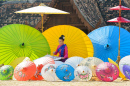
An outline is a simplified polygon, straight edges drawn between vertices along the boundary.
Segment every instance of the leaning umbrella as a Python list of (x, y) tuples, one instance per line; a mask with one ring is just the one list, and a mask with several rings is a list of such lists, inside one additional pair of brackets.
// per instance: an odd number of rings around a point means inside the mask
[(34, 62), (29, 61), (25, 61), (23, 62), (16, 66), (16, 67), (14, 71), (14, 78), (19, 81), (26, 81), (30, 79), (31, 79), (31, 76), (32, 78), (36, 71), (36, 64), (35, 66)]
[[(118, 45), (119, 31), (119, 27), (115, 26), (104, 26), (106, 27), (102, 27), (95, 30), (90, 33), (88, 34), (90, 35), (88, 35), (92, 42), (94, 47), (94, 57), (95, 57), (99, 58), (105, 62), (108, 62), (108, 58), (110, 58), (114, 61), (118, 60), (117, 59), (118, 53)], [(129, 55), (130, 51), (129, 52), (130, 48), (130, 33), (126, 30), (122, 28), (121, 29), (121, 33), (120, 35), (121, 39), (120, 54), (121, 58), (125, 56)]]
[(35, 58), (41, 57), (47, 54), (48, 53), (50, 53), (50, 48), (48, 43), (46, 39), (39, 31), (32, 27), (26, 25), (18, 24), (13, 24), (5, 26), (0, 29), (0, 57), (1, 55), (0, 60), (0, 64), (9, 64), (15, 59), (21, 57), (28, 57), (32, 60), (37, 59)]
[(0, 80), (6, 80), (10, 79), (13, 75), (14, 70), (12, 66), (8, 65), (3, 65), (5, 66), (0, 67)]

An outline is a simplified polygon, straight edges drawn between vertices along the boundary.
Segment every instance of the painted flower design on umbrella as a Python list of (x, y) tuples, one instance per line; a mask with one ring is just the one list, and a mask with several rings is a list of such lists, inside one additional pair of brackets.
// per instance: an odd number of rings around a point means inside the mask
[(45, 73), (46, 72), (50, 69), (57, 69), (52, 65), (49, 66), (49, 67), (45, 69)]
[(77, 73), (80, 79), (86, 79), (84, 80), (89, 79), (89, 76), (90, 74), (87, 70), (87, 73), (83, 74), (82, 73), (80, 74), (77, 70)]

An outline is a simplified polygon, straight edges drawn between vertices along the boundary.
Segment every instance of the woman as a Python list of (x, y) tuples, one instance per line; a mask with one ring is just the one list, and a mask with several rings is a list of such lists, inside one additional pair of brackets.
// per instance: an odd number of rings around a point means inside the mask
[(59, 57), (61, 57), (61, 60), (59, 61), (65, 62), (68, 58), (68, 50), (66, 44), (64, 44), (65, 36), (63, 35), (62, 34), (60, 38), (59, 36), (59, 44), (57, 48), (56, 52), (54, 52), (54, 55), (58, 55), (56, 54), (59, 53)]

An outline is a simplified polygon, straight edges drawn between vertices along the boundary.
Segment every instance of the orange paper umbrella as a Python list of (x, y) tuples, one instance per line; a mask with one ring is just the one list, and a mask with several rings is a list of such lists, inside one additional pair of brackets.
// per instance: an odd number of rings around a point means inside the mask
[(31, 79), (32, 80), (42, 80), (43, 78), (41, 74), (41, 70), (43, 67), (43, 65), (41, 64), (39, 65), (38, 65), (36, 69), (36, 73), (34, 75)]
[(30, 79), (31, 79), (31, 77), (35, 74), (36, 70), (36, 64), (35, 66), (34, 62), (29, 61), (25, 61), (16, 66), (15, 70), (14, 71), (14, 76), (16, 80), (21, 81), (26, 81)]

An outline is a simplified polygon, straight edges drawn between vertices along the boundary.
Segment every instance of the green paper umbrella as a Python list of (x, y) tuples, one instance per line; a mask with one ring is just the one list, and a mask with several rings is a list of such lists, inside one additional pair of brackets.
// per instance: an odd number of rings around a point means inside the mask
[(12, 66), (8, 65), (5, 65), (1, 67), (0, 70), (0, 80), (6, 80), (10, 79), (13, 75), (14, 70)]
[(10, 63), (15, 59), (19, 57), (28, 57), (32, 60), (34, 60), (39, 57), (41, 57), (47, 54), (50, 54), (50, 48), (48, 43), (46, 39), (39, 31), (32, 27), (26, 25), (20, 24), (13, 24), (5, 26), (0, 29), (0, 64), (8, 64)]

